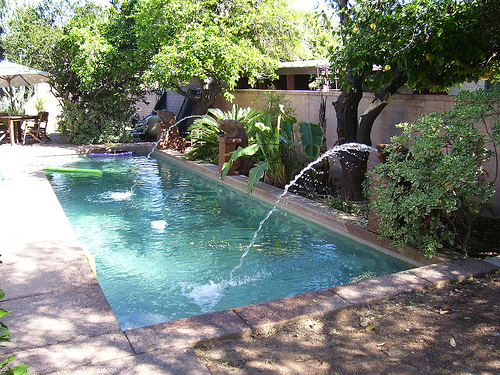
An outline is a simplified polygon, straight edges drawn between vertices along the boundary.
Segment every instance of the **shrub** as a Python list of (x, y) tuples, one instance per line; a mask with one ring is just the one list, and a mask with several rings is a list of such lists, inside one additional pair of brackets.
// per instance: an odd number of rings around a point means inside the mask
[(109, 96), (103, 96), (101, 101), (96, 101), (85, 103), (83, 101), (77, 102), (70, 100), (63, 100), (63, 106), (64, 110), (58, 123), (58, 130), (71, 142), (77, 144), (89, 144), (121, 142), (132, 142), (132, 137), (126, 129), (127, 120), (131, 115), (133, 109), (128, 102)]
[(33, 96), (31, 105), (35, 111), (37, 113), (48, 110), (47, 109), (47, 99), (44, 95), (40, 94), (37, 94)]
[[(254, 126), (256, 141), (245, 148), (238, 147), (232, 154), (230, 160), (224, 164), (224, 168), (221, 172), (221, 178), (225, 177), (232, 165), (241, 156), (252, 156), (257, 162), (250, 171), (247, 187), (247, 193), (251, 194), (253, 187), (263, 176), (267, 183), (282, 188), (289, 183), (294, 172), (301, 169), (305, 160), (315, 159), (319, 154), (323, 138), (322, 130), (320, 125), (307, 122), (297, 123), (297, 119), (288, 117), (284, 114), (275, 119), (270, 115), (261, 118)], [(295, 133), (301, 135), (299, 140), (294, 143)], [(296, 146), (301, 146), (303, 151), (297, 151)]]
[(482, 134), (477, 127), (479, 121), (487, 122), (495, 118), (495, 105), (491, 106), (491, 97), (482, 91), (475, 94), (467, 93), (459, 96), (452, 110), (442, 113), (434, 113), (423, 115), (411, 125), (406, 123), (397, 125), (404, 130), (402, 134), (391, 139), (395, 145), (386, 150), (390, 152), (386, 162), (375, 167), (369, 175), (380, 174), (381, 182), (368, 191), (375, 194), (372, 206), (381, 218), (380, 232), (382, 236), (392, 238), (394, 245), (400, 246), (408, 244), (415, 246), (427, 256), (432, 256), (442, 247), (448, 245), (458, 245), (466, 256), (473, 221), (483, 213), (494, 193), (492, 181), (487, 181), (488, 174), (482, 165), (492, 156), (496, 156), (496, 150), (490, 151), (485, 146), (487, 141), (491, 140), (490, 133)]
[(232, 119), (241, 122), (247, 131), (250, 142), (251, 136), (249, 130), (252, 125), (256, 122), (260, 115), (260, 112), (252, 108), (240, 108), (236, 105), (233, 105), (232, 110), (227, 112), (221, 110), (216, 108), (212, 108), (208, 110), (208, 114), (194, 120), (192, 125), (189, 128), (190, 134), (188, 138), (192, 141), (192, 149), (186, 153), (185, 157), (189, 160), (203, 161), (207, 161), (218, 165), (219, 145), (217, 138), (222, 132), (217, 123), (218, 120)]

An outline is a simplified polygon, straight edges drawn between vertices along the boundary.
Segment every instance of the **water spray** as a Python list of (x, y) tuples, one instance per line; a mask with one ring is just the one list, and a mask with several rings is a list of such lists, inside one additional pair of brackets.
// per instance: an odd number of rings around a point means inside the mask
[(233, 273), (242, 266), (245, 258), (250, 250), (254, 245), (258, 235), (262, 229), (264, 224), (277, 209), (277, 207), (282, 198), (287, 194), (289, 189), (308, 171), (314, 168), (314, 166), (329, 156), (335, 155), (341, 152), (361, 151), (362, 152), (377, 152), (377, 150), (373, 147), (357, 143), (348, 143), (336, 146), (328, 150), (301, 170), (284, 188), (283, 192), (278, 197), (273, 207), (259, 224), (258, 228), (254, 233), (252, 240), (240, 258), (239, 264), (231, 271), (229, 276), (231, 281), (233, 278)]
[[(181, 122), (188, 119), (195, 118), (200, 118), (204, 116), (198, 115), (190, 115), (192, 116), (188, 116), (181, 119), (176, 122), (163, 132), (159, 138), (154, 144), (151, 150), (147, 155), (146, 160), (150, 159), (151, 155), (155, 151), (159, 144), (168, 133), (176, 126)], [(131, 196), (134, 192), (135, 188), (138, 183), (138, 176), (137, 176), (128, 192)]]

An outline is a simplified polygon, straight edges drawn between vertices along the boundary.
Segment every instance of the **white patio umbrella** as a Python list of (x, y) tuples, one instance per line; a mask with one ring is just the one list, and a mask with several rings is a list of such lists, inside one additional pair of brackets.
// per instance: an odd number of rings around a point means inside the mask
[[(51, 78), (51, 74), (47, 72), (36, 69), (11, 62), (5, 59), (0, 62), (0, 87), (5, 87), (30, 86), (35, 84), (49, 81)], [(11, 96), (11, 104), (13, 109), (13, 103), (12, 92), (10, 92)]]

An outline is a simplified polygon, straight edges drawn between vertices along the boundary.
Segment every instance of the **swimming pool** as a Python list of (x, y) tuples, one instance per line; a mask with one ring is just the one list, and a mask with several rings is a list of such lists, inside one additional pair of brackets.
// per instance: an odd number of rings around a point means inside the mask
[[(232, 190), (218, 183), (163, 160), (139, 156), (122, 158), (98, 158), (80, 157), (58, 163), (62, 167), (101, 169), (103, 176), (54, 173), (48, 176), (81, 244), (95, 256), (98, 280), (122, 328), (129, 329), (280, 298), (395, 272), (410, 268), (408, 264), (279, 210), (266, 222), (240, 268), (235, 270), (259, 223), (272, 207), (253, 198)], [(137, 182), (132, 196), (125, 193)], [(154, 223), (167, 222), (164, 229)]]

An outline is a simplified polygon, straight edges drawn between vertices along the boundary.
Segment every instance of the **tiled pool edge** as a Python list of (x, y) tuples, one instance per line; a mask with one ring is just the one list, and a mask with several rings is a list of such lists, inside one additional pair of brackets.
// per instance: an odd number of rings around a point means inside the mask
[[(417, 267), (433, 264), (448, 260), (442, 256), (436, 256), (430, 259), (411, 247), (397, 248), (390, 246), (390, 240), (380, 239), (378, 235), (350, 223), (346, 220), (341, 220), (332, 213), (332, 209), (327, 208), (318, 203), (303, 197), (290, 193), (281, 200), (278, 206), (279, 208), (351, 239)], [(167, 150), (155, 150), (154, 155), (169, 161), (206, 177), (223, 185), (229, 186), (238, 191), (246, 194), (248, 176), (231, 176), (221, 179), (216, 165), (205, 163), (196, 163), (181, 159), (182, 154)], [(252, 196), (272, 205), (276, 202), (283, 190), (273, 186), (260, 182), (253, 189)]]

